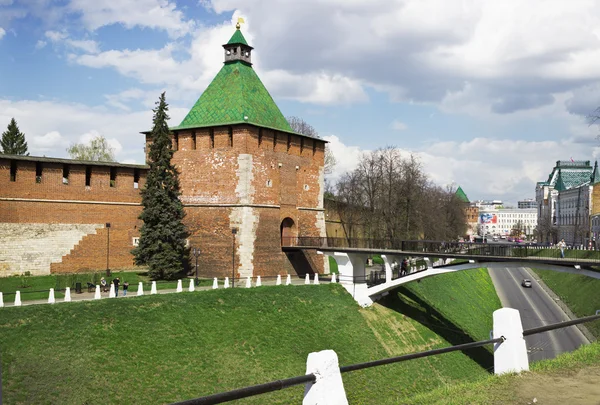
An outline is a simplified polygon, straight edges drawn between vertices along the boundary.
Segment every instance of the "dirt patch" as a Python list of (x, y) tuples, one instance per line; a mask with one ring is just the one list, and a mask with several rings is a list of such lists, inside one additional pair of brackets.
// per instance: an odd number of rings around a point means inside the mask
[(560, 375), (551, 373), (545, 374), (525, 374), (515, 387), (515, 392), (517, 396), (515, 403), (522, 404), (536, 404), (540, 405), (553, 404), (586, 405), (600, 405), (600, 367), (590, 367), (565, 375), (564, 372)]

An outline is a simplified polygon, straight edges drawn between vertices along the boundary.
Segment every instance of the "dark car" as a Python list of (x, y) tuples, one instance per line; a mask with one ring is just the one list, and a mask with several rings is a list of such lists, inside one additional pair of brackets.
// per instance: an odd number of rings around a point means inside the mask
[(527, 279), (523, 279), (521, 285), (526, 288), (532, 288), (532, 284), (531, 280)]

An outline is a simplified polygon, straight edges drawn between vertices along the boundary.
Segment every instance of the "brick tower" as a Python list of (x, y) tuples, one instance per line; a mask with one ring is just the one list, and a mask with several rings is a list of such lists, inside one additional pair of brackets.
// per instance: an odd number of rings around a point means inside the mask
[[(253, 69), (251, 61), (252, 47), (248, 45), (238, 25), (232, 37), (223, 47), (225, 51), (224, 65), (181, 123), (171, 129), (174, 151), (173, 161), (180, 172), (182, 199), (186, 213), (185, 221), (190, 233), (190, 246), (201, 249), (200, 274), (228, 276), (234, 273), (239, 277), (292, 273), (302, 274), (311, 270), (322, 272), (328, 268), (322, 257), (297, 253), (287, 257), (280, 248), (289, 236), (326, 236), (323, 203), (325, 141), (294, 132)], [(147, 133), (146, 144), (152, 141)]]

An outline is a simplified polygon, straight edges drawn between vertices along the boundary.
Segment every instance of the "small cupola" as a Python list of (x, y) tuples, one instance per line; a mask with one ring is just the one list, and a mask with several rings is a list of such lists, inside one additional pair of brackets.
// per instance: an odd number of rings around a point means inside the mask
[(242, 19), (238, 19), (236, 26), (236, 30), (227, 44), (223, 45), (225, 52), (225, 64), (236, 61), (240, 61), (248, 65), (252, 65), (251, 60), (251, 53), (253, 48), (248, 45), (243, 35), (240, 30), (240, 22), (244, 22)]

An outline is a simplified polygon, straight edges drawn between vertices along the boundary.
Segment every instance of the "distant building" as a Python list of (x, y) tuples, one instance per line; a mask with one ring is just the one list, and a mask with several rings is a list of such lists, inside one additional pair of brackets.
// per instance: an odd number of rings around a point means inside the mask
[(533, 208), (537, 209), (537, 203), (535, 199), (525, 199), (521, 201), (518, 201), (518, 208), (521, 209), (529, 209)]
[(459, 185), (455, 194), (460, 201), (464, 203), (464, 210), (467, 223), (467, 236), (471, 237), (473, 235), (477, 233), (478, 218), (479, 208), (474, 204), (470, 202), (466, 194)]
[(509, 236), (515, 233), (514, 229), (522, 230), (518, 236), (524, 235), (529, 238), (533, 236), (537, 223), (537, 208), (521, 209), (504, 209), (484, 208), (479, 210), (479, 235), (490, 235)]

